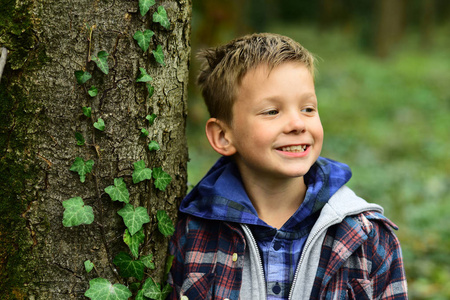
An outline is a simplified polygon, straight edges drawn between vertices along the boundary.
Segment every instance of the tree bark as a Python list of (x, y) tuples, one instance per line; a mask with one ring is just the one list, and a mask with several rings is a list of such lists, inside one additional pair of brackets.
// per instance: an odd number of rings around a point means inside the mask
[(400, 0), (393, 1), (389, 0), (381, 0), (376, 2), (376, 7), (375, 11), (377, 18), (377, 26), (375, 38), (375, 45), (376, 55), (382, 58), (389, 56), (390, 53), (394, 45), (397, 44), (404, 34), (406, 13), (406, 0)]
[[(128, 250), (122, 239), (125, 227), (117, 212), (124, 203), (112, 202), (103, 189), (113, 184), (114, 178), (123, 177), (130, 192), (130, 203), (147, 207), (151, 221), (145, 228), (148, 238), (142, 251), (155, 254), (156, 269), (150, 273), (156, 281), (162, 280), (168, 240), (158, 232), (156, 214), (158, 209), (165, 209), (175, 222), (178, 205), (186, 191), (186, 174), (187, 152), (185, 133), (188, 70), (190, 53), (190, 34), (191, 0), (172, 0), (158, 1), (143, 18), (139, 12), (138, 1), (120, 0), (91, 1), (87, 0), (0, 0), (0, 47), (8, 47), (9, 54), (0, 84), (0, 280), (1, 299), (85, 299), (84, 292), (89, 288), (89, 280), (96, 277), (108, 278), (113, 284), (119, 282), (110, 261), (120, 250)], [(94, 209), (95, 220), (93, 224), (67, 228), (63, 226), (63, 200), (79, 196)], [(160, 167), (173, 178), (165, 191), (157, 190), (149, 180), (136, 184), (132, 182), (133, 163), (143, 159), (149, 168)], [(93, 172), (87, 175), (83, 184), (77, 174), (69, 170), (76, 157), (95, 160)], [(145, 54), (133, 38), (134, 32), (149, 29), (155, 32), (149, 50)], [(108, 52), (109, 73), (104, 75), (90, 58), (102, 50)], [(165, 6), (170, 22), (170, 28), (166, 29), (151, 20), (159, 5)], [(154, 95), (150, 98), (145, 84), (136, 82), (141, 66), (153, 77)], [(77, 84), (73, 71), (88, 70), (93, 76), (85, 85)], [(150, 51), (158, 45), (162, 45), (166, 66), (158, 65)], [(93, 128), (92, 123), (101, 117), (107, 126), (103, 132)], [(96, 266), (97, 272), (86, 273), (83, 262), (90, 259)], [(149, 151), (147, 146), (151, 138), (161, 145), (160, 151)], [(100, 90), (97, 96), (91, 98), (86, 92), (92, 84)], [(87, 144), (78, 147), (75, 132), (82, 133)], [(83, 115), (82, 107), (92, 107), (92, 120)], [(158, 115), (153, 126), (144, 118), (151, 113)], [(141, 128), (147, 128), (150, 134), (147, 138), (141, 136)]]

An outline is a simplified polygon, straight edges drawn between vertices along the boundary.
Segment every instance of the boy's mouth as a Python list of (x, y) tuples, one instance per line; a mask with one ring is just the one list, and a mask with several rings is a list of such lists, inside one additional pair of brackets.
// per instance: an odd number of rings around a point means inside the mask
[(300, 145), (296, 146), (288, 146), (279, 148), (279, 150), (286, 152), (291, 152), (298, 153), (303, 152), (307, 149), (307, 145)]

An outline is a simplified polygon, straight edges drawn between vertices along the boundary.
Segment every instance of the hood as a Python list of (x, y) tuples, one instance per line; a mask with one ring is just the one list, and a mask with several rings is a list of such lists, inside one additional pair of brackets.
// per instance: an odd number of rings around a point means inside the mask
[[(265, 222), (260, 219), (244, 188), (239, 171), (232, 158), (228, 157), (221, 157), (208, 172), (205, 176), (182, 201), (179, 210), (183, 213), (210, 220), (217, 220), (254, 225), (268, 226)], [(300, 221), (323, 207), (337, 190), (347, 183), (351, 176), (351, 171), (347, 165), (326, 158), (320, 157), (304, 177), (307, 190), (303, 203), (294, 215), (296, 222)]]

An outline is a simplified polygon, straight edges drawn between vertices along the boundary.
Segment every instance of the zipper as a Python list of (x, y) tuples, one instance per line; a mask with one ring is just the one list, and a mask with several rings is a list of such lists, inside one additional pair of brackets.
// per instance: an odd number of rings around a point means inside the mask
[(267, 290), (266, 281), (264, 277), (264, 271), (262, 259), (260, 254), (258, 250), (258, 246), (256, 241), (253, 235), (247, 225), (243, 224), (241, 224), (242, 227), (246, 233), (247, 236), (250, 236), (250, 241), (255, 247), (257, 251), (256, 252), (257, 257), (259, 264), (258, 263), (260, 274), (262, 274), (263, 279), (262, 281), (264, 284), (264, 299), (267, 298), (266, 291)]
[(294, 277), (289, 294), (288, 300), (292, 300), (293, 287), (294, 287), (297, 280), (298, 280), (300, 267), (304, 259), (305, 253), (306, 251), (312, 243), (316, 238), (316, 236), (320, 234), (324, 229), (334, 224), (335, 220), (333, 220), (323, 225), (315, 232), (314, 233), (311, 239), (308, 239), (307, 243), (304, 248), (301, 255), (299, 262), (297, 265), (296, 273), (295, 273)]

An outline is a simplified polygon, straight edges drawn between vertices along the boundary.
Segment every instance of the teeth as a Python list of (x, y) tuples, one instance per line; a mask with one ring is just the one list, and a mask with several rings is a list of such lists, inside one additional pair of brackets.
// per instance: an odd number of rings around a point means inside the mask
[(301, 145), (303, 146), (297, 146), (281, 147), (282, 152), (283, 151), (290, 152), (303, 152), (305, 151), (307, 146), (305, 145)]

